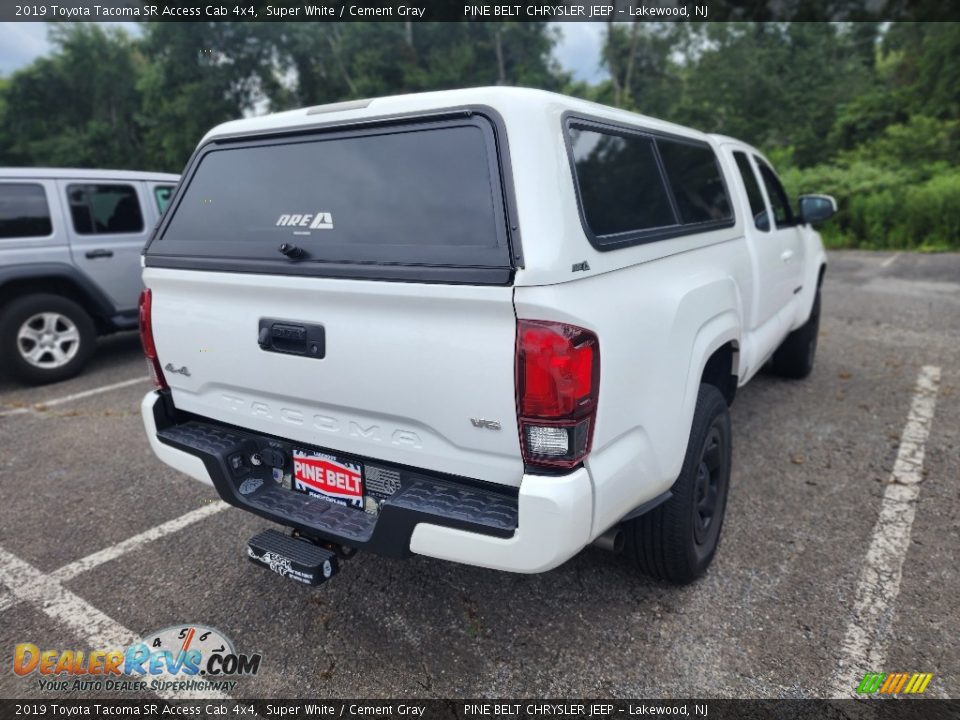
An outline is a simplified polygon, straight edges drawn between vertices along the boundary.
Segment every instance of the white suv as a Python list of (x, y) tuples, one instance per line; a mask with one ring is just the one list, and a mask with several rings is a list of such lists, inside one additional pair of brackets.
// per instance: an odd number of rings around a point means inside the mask
[(316, 584), (337, 571), (338, 561), (357, 548), (397, 557), (413, 553), (509, 571), (538, 572), (557, 567), (590, 543), (625, 552), (644, 573), (687, 583), (705, 572), (717, 547), (729, 486), (731, 434), (728, 407), (736, 393), (768, 360), (783, 376), (805, 377), (813, 367), (825, 253), (811, 222), (829, 217), (836, 205), (828, 196), (804, 196), (795, 215), (772, 168), (758, 151), (738, 141), (551, 93), (516, 88), (483, 88), (341, 103), (226, 123), (208, 133), (192, 158), (168, 211), (145, 250), (140, 330), (158, 388), (143, 399), (142, 413), (152, 447), (162, 461), (213, 486), (228, 503), (294, 529), (291, 537), (270, 530), (249, 541), (249, 557), (301, 582)]

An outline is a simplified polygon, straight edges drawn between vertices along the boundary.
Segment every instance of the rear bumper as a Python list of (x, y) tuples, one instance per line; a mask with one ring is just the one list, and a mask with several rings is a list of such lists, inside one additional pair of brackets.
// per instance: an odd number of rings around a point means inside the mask
[(198, 418), (178, 416), (162, 393), (154, 391), (144, 397), (141, 408), (148, 439), (156, 456), (172, 467), (214, 487), (226, 502), (266, 518), (327, 540), (395, 557), (417, 554), (495, 569), (526, 573), (542, 572), (558, 566), (581, 550), (589, 542), (593, 509), (591, 481), (587, 470), (582, 467), (567, 475), (558, 477), (524, 475), (519, 490), (460, 483), (454, 478), (401, 467), (389, 468), (400, 473), (402, 488), (382, 504), (378, 517), (283, 489), (267, 478), (230, 469), (228, 458), (252, 452), (265, 437)]

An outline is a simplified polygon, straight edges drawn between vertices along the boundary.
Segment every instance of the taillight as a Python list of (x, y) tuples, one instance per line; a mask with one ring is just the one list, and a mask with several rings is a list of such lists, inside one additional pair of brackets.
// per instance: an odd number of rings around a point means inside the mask
[(152, 330), (152, 293), (150, 289), (143, 289), (140, 295), (139, 302), (139, 327), (141, 343), (154, 384), (157, 388), (162, 390), (169, 389), (163, 373), (157, 353)]
[(547, 321), (519, 320), (517, 328), (516, 358), (517, 409), (524, 463), (530, 466), (548, 468), (569, 468), (578, 464), (590, 451), (598, 398), (600, 363), (598, 338), (594, 333), (573, 325)]

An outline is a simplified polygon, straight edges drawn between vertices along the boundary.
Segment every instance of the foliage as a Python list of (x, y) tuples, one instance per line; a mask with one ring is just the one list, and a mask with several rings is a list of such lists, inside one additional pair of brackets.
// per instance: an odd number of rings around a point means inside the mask
[[(834, 246), (960, 248), (960, 23), (807, 23), (801, 22), (609, 23), (599, 56), (609, 78), (595, 84), (574, 81), (551, 57), (561, 31), (545, 23), (265, 23), (219, 22), (215, 23), (143, 23), (140, 37), (92, 23), (50, 24), (51, 53), (0, 81), (0, 164), (181, 169), (203, 134), (214, 125), (240, 116), (386, 94), (494, 84), (531, 86), (559, 91), (746, 140), (762, 148), (781, 173), (790, 193), (825, 192), (836, 195), (842, 212), (824, 228), (824, 237)], [(843, 0), (853, 19), (864, 0)]]
[(52, 25), (49, 35), (58, 52), (39, 59), (7, 80), (2, 94), (0, 136), (0, 163), (13, 165), (46, 164), (54, 165), (142, 167), (144, 158), (142, 138), (136, 119), (141, 105), (136, 83), (143, 67), (143, 60), (134, 42), (122, 31), (84, 23)]
[(244, 115), (364, 97), (458, 87), (501, 84), (533, 86), (559, 91), (570, 79), (551, 57), (559, 32), (545, 24), (525, 23), (255, 23), (233, 22), (185, 23), (142, 23), (142, 37), (135, 39), (122, 30), (81, 23), (50, 24), (53, 51), (0, 83), (0, 164), (138, 168), (179, 171), (202, 136), (213, 126)]

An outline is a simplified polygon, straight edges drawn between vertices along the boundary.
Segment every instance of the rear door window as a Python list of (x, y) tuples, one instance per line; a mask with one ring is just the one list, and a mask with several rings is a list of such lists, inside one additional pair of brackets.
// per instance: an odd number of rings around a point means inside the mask
[(787, 227), (795, 224), (792, 211), (785, 191), (779, 179), (771, 168), (761, 158), (755, 158), (773, 211), (775, 223), (777, 228)]
[(660, 228), (675, 224), (675, 218), (658, 164), (653, 139), (647, 136), (574, 127), (570, 131), (571, 147), (585, 221), (595, 236), (604, 236)]
[(143, 218), (135, 187), (124, 184), (69, 184), (67, 188), (68, 201), (75, 233), (81, 235), (120, 234), (133, 234), (142, 232), (144, 228)]
[(708, 144), (661, 139), (657, 139), (657, 143), (682, 224), (693, 224), (727, 220), (732, 217), (731, 207), (714, 151)]
[(735, 151), (733, 155), (745, 187), (755, 227), (760, 230), (766, 232), (770, 230), (769, 219), (764, 199), (761, 190), (747, 156), (744, 152)]
[(0, 239), (50, 236), (52, 232), (52, 222), (44, 188), (40, 184), (28, 183), (0, 183)]
[(163, 214), (170, 202), (174, 188), (172, 185), (158, 185), (154, 187), (154, 196), (157, 206), (159, 214)]
[(711, 146), (702, 141), (665, 135), (641, 129), (607, 125), (599, 122), (573, 119), (568, 122), (568, 148), (574, 174), (582, 224), (591, 243), (599, 250), (608, 250), (640, 243), (692, 234), (733, 224), (733, 211), (716, 156)]
[(470, 120), (412, 124), (375, 130), (319, 133), (293, 138), (217, 143), (201, 154), (156, 239), (148, 247), (147, 256), (194, 258), (208, 266), (211, 259), (253, 261), (252, 266), (280, 272), (292, 264), (279, 249), (284, 244), (298, 248), (298, 267), (311, 266), (322, 274), (321, 263), (380, 265), (430, 265), (464, 267), (510, 267), (510, 261), (495, 139), (490, 123), (478, 115)]

